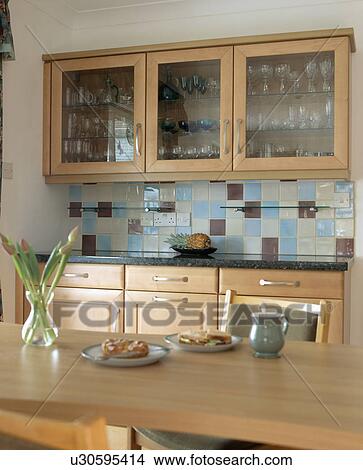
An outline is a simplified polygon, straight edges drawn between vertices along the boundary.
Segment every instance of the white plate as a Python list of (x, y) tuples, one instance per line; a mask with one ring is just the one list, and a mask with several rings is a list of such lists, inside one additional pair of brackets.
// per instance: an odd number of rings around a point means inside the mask
[(225, 351), (230, 350), (242, 341), (242, 337), (236, 336), (231, 336), (231, 343), (227, 344), (219, 345), (192, 345), (180, 343), (178, 339), (178, 333), (173, 335), (169, 335), (164, 338), (166, 342), (172, 345), (174, 349), (186, 351), (190, 352), (209, 353), (213, 353)]
[(85, 358), (93, 362), (93, 363), (105, 366), (118, 367), (136, 367), (148, 365), (152, 364), (160, 360), (166, 356), (171, 350), (159, 345), (153, 344), (149, 344), (149, 353), (147, 356), (140, 358), (107, 357), (102, 354), (101, 344), (96, 344), (98, 345), (93, 345), (86, 348), (82, 351), (81, 355)]

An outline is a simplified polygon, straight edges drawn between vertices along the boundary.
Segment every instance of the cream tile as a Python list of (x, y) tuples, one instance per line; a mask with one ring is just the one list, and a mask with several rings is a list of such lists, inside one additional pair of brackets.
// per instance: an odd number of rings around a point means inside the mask
[(98, 218), (96, 224), (97, 235), (98, 234), (109, 234), (113, 233), (113, 219), (111, 218)]
[(176, 201), (176, 212), (190, 213), (192, 210), (192, 201)]
[[(242, 212), (237, 212), (233, 209), (226, 209), (226, 218), (241, 219), (245, 218)], [(238, 207), (242, 207), (246, 205), (245, 204), (243, 200), (228, 200), (230, 201), (226, 201), (226, 206)]]
[(318, 237), (320, 238), (316, 238), (316, 255), (327, 256), (334, 256), (336, 253), (336, 245), (335, 238), (331, 237)]
[(299, 199), (298, 198), (298, 186), (297, 182), (280, 182), (280, 200), (290, 201)]
[(187, 212), (183, 213), (184, 212), (178, 212), (177, 215), (177, 220), (176, 225), (179, 226), (190, 226), (191, 216), (191, 214)]
[(193, 182), (192, 183), (192, 199), (195, 200), (209, 200), (209, 183), (204, 181), (195, 181)]
[(310, 237), (308, 238), (299, 238), (297, 242), (297, 251), (299, 255), (315, 255), (316, 246), (315, 245), (315, 238)]
[(127, 187), (127, 200), (130, 201), (143, 201), (144, 195), (144, 184), (142, 183), (129, 183)]
[[(127, 240), (128, 234), (128, 219), (119, 219), (116, 218), (112, 219), (112, 233), (116, 235), (119, 235), (123, 237)], [(128, 242), (126, 240), (126, 245), (127, 243)]]
[(244, 237), (243, 240), (243, 253), (250, 254), (261, 254), (262, 250), (262, 239), (259, 237)]
[[(334, 219), (335, 214), (334, 213), (334, 209), (327, 209), (323, 208), (325, 209), (319, 209), (315, 216), (318, 219)], [(328, 205), (330, 204), (325, 204)]]
[(176, 227), (169, 226), (167, 227), (159, 227), (159, 235), (164, 236), (169, 236), (171, 234), (175, 234), (176, 232)]
[(144, 251), (155, 251), (157, 252), (159, 248), (159, 237), (156, 235), (145, 235), (144, 238), (144, 245), (143, 247)]
[(354, 220), (352, 219), (336, 219), (335, 224), (336, 237), (345, 238), (353, 238), (354, 236)]
[(112, 250), (119, 251), (126, 251), (128, 246), (128, 240), (127, 236), (123, 236), (119, 234), (112, 234), (111, 241)]
[(308, 237), (315, 237), (315, 219), (298, 219), (298, 237), (303, 237), (301, 238)]
[(275, 181), (265, 181), (267, 182), (262, 182), (262, 200), (267, 201), (278, 201), (279, 199), (279, 182)]
[(241, 218), (237, 219), (233, 219), (229, 218), (231, 219), (226, 219), (226, 236), (230, 236), (237, 235), (242, 236), (243, 232), (243, 221)]
[[(298, 218), (298, 209), (296, 208), (298, 204), (297, 200), (281, 200), (280, 203), (280, 218)], [(292, 208), (282, 208), (282, 206), (287, 207), (294, 207)]]
[(223, 182), (219, 183), (210, 183), (209, 186), (209, 199), (212, 201), (222, 201), (226, 200), (226, 184)]
[(335, 184), (335, 182), (331, 181), (323, 181), (321, 182), (316, 182), (316, 197), (317, 201), (322, 200), (331, 200), (331, 202), (334, 198)]
[(127, 190), (128, 184), (126, 183), (113, 183), (112, 188), (112, 195), (113, 201), (126, 201), (127, 199)]
[(279, 220), (277, 219), (261, 219), (261, 236), (270, 238), (270, 237), (274, 238), (279, 236)]
[(82, 202), (97, 202), (99, 201), (98, 194), (98, 184), (83, 184), (82, 187)]
[(165, 201), (170, 202), (175, 201), (175, 184), (173, 183), (161, 183), (160, 186), (160, 201)]
[(97, 188), (96, 192), (97, 196), (97, 201), (101, 201), (108, 202), (112, 201), (112, 192), (113, 184), (111, 183), (108, 183), (104, 184), (97, 184)]
[(161, 252), (173, 252), (175, 253), (172, 249), (169, 244), (164, 241), (168, 238), (168, 235), (162, 235), (158, 237), (158, 251)]
[(154, 224), (154, 213), (150, 212), (146, 213), (143, 213), (140, 218), (142, 227), (143, 226), (153, 226)]
[(192, 219), (192, 231), (193, 233), (197, 233), (197, 232), (209, 234), (209, 219), (194, 219), (196, 218)]

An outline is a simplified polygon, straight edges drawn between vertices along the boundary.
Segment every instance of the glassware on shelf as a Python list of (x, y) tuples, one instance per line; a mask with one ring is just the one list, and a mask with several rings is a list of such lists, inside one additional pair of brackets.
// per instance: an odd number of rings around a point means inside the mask
[(298, 93), (301, 85), (300, 76), (300, 75), (299, 71), (295, 70), (290, 70), (287, 75), (288, 80), (292, 82), (291, 91), (293, 93)]
[(296, 129), (298, 126), (298, 116), (297, 109), (295, 105), (289, 105), (288, 114), (288, 128), (291, 129)]
[(270, 92), (270, 79), (272, 78), (273, 74), (273, 67), (269, 64), (261, 64), (259, 71), (259, 73), (261, 76), (263, 80), (263, 85), (262, 90), (263, 94), (269, 94)]
[(307, 114), (306, 107), (303, 105), (299, 105), (298, 110), (298, 127), (299, 129), (303, 129), (307, 128)]
[(328, 98), (325, 105), (326, 123), (327, 128), (332, 128), (333, 126), (333, 103), (331, 98), (329, 96)]
[(286, 91), (286, 81), (287, 75), (289, 71), (289, 65), (285, 63), (280, 63), (275, 66), (275, 75), (280, 81), (279, 90), (280, 94), (284, 94)]
[(182, 93), (184, 98), (186, 96), (187, 86), (187, 77), (185, 76), (181, 76), (180, 79), (180, 87), (183, 93)]
[(322, 120), (321, 115), (319, 112), (315, 111), (311, 111), (308, 117), (308, 123), (309, 127), (313, 129), (317, 129), (321, 127)]
[(256, 68), (254, 65), (250, 64), (249, 63), (247, 67), (248, 83), (248, 92), (247, 90), (248, 95), (255, 95), (256, 93), (256, 91), (254, 87), (254, 82), (253, 84), (256, 74)]
[(316, 91), (315, 78), (316, 78), (317, 70), (318, 70), (316, 62), (312, 61), (310, 61), (305, 64), (305, 72), (308, 79), (308, 83), (307, 90), (310, 93), (315, 93)]
[(264, 143), (263, 146), (263, 156), (264, 158), (268, 158), (272, 157), (272, 156), (274, 152), (274, 144), (270, 143)]
[(334, 70), (332, 61), (329, 59), (325, 59), (320, 62), (320, 70), (323, 80), (323, 84), (322, 88), (324, 92), (328, 92), (332, 91), (332, 79)]
[(209, 97), (214, 98), (218, 97), (219, 95), (220, 84), (218, 79), (211, 77), (209, 77), (206, 82), (206, 90), (208, 93)]
[(161, 129), (165, 132), (173, 133), (177, 132), (177, 126), (176, 121), (172, 118), (168, 118), (168, 117), (162, 120), (160, 125)]

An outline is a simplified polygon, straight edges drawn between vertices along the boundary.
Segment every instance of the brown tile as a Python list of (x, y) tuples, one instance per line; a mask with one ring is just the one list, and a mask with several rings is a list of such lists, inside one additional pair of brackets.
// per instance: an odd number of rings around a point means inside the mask
[(160, 206), (161, 212), (175, 212), (176, 203), (174, 202), (168, 202), (162, 201), (161, 203), (160, 201)]
[(112, 217), (112, 202), (98, 202), (98, 217), (108, 217), (108, 218)]
[[(316, 212), (310, 211), (309, 208), (305, 207), (299, 207), (299, 218), (316, 218)], [(315, 206), (317, 202), (313, 201), (299, 201), (299, 206)]]
[(342, 238), (340, 239), (336, 239), (336, 255), (339, 256), (343, 256), (350, 257), (354, 256), (354, 239), (348, 238)]
[(230, 200), (242, 200), (243, 198), (243, 184), (231, 183), (232, 184), (227, 184), (227, 199)]
[(78, 217), (76, 218), (82, 217), (82, 213), (81, 209), (82, 207), (82, 203), (80, 202), (70, 202), (69, 216), (72, 217)]
[(261, 218), (261, 201), (251, 201), (245, 203), (245, 218)]
[(131, 234), (143, 234), (143, 230), (140, 219), (128, 219), (128, 233)]
[(210, 219), (210, 235), (213, 236), (217, 236), (217, 235), (221, 236), (225, 236), (226, 227), (225, 229), (226, 222), (225, 224), (225, 219)]
[(262, 254), (265, 255), (277, 255), (278, 253), (278, 238), (262, 238)]
[(96, 235), (83, 235), (82, 238), (82, 254), (91, 256), (96, 254)]

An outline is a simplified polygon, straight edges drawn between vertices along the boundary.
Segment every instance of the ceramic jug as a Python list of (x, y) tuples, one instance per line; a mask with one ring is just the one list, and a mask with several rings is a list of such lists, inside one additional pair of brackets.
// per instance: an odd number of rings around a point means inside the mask
[(273, 358), (280, 357), (279, 353), (283, 347), (285, 342), (285, 338), (288, 328), (288, 322), (284, 315), (280, 313), (271, 312), (271, 313), (262, 312), (252, 313), (252, 320), (253, 324), (250, 333), (249, 338), (250, 346), (253, 348), (255, 357), (264, 358)]

